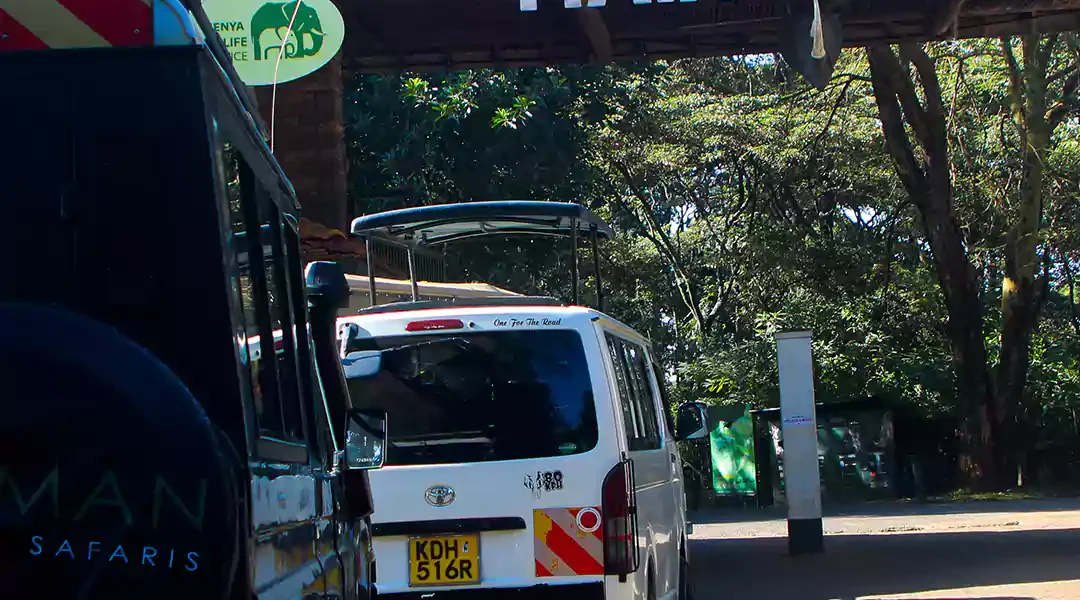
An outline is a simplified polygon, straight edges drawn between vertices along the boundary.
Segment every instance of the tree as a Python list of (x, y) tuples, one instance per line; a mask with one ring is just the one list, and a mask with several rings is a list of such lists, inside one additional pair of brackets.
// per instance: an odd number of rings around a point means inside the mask
[[(1072, 37), (1036, 42), (1050, 58), (1045, 62), (1047, 138), (1032, 137), (1029, 112), (1038, 120), (1038, 85), (1028, 83), (1026, 53), (1013, 42), (1014, 70), (1001, 40), (978, 40), (844, 52), (838, 59), (835, 76), (819, 91), (794, 78), (782, 60), (768, 56), (700, 59), (594, 68), (576, 67), (357, 78), (348, 97), (350, 158), (357, 212), (484, 198), (581, 200), (611, 223), (617, 234), (601, 251), (608, 312), (651, 337), (670, 373), (672, 399), (771, 407), (778, 401), (772, 332), (790, 327), (814, 330), (818, 399), (828, 402), (875, 395), (923, 413), (958, 420), (965, 443), (964, 472), (975, 487), (1003, 487), (1011, 482), (999, 458), (1046, 446), (1062, 457), (1080, 438), (1080, 312), (1075, 301), (1080, 258), (1080, 124), (1069, 118), (1076, 60)], [(454, 277), (490, 281), (522, 292), (567, 296), (567, 251), (544, 240), (515, 241), (461, 243), (450, 250), (462, 268)], [(1020, 264), (1032, 275), (1038, 319), (1022, 302)], [(1005, 377), (1009, 355), (1026, 368), (1023, 386)], [(1022, 220), (1038, 202), (1043, 218)]]
[(1007, 443), (1010, 470), (1020, 468), (1021, 482), (1027, 455), (1021, 441), (1034, 432), (1028, 425), (1026, 391), (1031, 360), (1032, 337), (1050, 287), (1051, 249), (1043, 235), (1044, 207), (1047, 203), (1048, 173), (1047, 159), (1055, 131), (1077, 107), (1077, 89), (1080, 82), (1080, 64), (1076, 59), (1080, 48), (1074, 35), (1053, 35), (1042, 38), (1036, 35), (1021, 36), (1022, 64), (1015, 56), (1013, 38), (1001, 39), (1001, 49), (1008, 71), (1009, 110), (1021, 156), (1019, 186), (1004, 249), (1004, 273), (1001, 296), (1001, 323), (997, 411)]
[[(962, 230), (954, 210), (948, 137), (946, 131), (946, 115), (935, 63), (921, 46), (909, 43), (899, 45), (899, 56), (887, 45), (870, 46), (867, 51), (874, 92), (878, 105), (885, 142), (899, 178), (919, 214), (948, 312), (947, 332), (951, 343), (962, 421), (960, 436), (967, 451), (962, 459), (961, 466), (973, 487), (992, 489), (998, 488), (997, 439), (998, 423), (995, 413), (995, 401), (983, 333), (983, 306), (977, 274), (968, 256)], [(921, 153), (917, 155), (904, 123), (910, 127)], [(904, 63), (914, 65), (919, 88), (912, 79)]]

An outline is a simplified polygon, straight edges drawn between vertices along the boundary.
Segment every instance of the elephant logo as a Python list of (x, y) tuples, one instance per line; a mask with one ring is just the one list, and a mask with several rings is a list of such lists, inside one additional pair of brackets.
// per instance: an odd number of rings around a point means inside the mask
[[(263, 4), (252, 16), (250, 28), (254, 57), (255, 61), (268, 60), (274, 50), (282, 55), (282, 59), (305, 58), (317, 55), (322, 48), (325, 35), (317, 11), (299, 0), (284, 3), (270, 2)], [(290, 32), (286, 34), (291, 19), (293, 24)], [(263, 45), (264, 33), (269, 44)]]

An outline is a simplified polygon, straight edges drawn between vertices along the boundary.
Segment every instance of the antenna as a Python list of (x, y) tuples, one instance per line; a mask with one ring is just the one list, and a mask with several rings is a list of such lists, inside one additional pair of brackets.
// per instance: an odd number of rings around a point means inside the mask
[(295, 7), (289, 21), (285, 34), (282, 39), (282, 45), (278, 48), (278, 52), (275, 64), (272, 87), (271, 110), (270, 137), (270, 147), (271, 153), (274, 153), (275, 145), (276, 107), (276, 95), (278, 84), (278, 77), (279, 69), (283, 54), (286, 50), (288, 40), (292, 32), (293, 25), (301, 4), (301, 0), (295, 0)]

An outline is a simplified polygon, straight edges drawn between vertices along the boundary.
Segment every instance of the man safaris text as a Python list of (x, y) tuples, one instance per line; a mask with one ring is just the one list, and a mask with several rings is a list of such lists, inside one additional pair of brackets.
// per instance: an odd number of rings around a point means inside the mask
[(199, 568), (199, 554), (195, 552), (177, 553), (175, 549), (160, 550), (156, 547), (144, 545), (139, 547), (125, 549), (123, 544), (110, 545), (104, 553), (100, 540), (91, 540), (81, 544), (67, 539), (49, 542), (44, 536), (31, 536), (29, 554), (37, 557), (88, 561), (107, 556), (107, 562), (145, 567), (181, 568), (192, 573)]
[[(144, 474), (123, 488), (114, 471), (104, 471), (93, 488), (73, 489), (61, 485), (63, 480), (59, 467), (53, 467), (37, 485), (21, 485), (8, 468), (0, 466), (0, 515), (15, 514), (9, 508), (18, 509), (19, 519), (31, 532), (27, 546), (28, 555), (42, 559), (85, 561), (102, 560), (107, 563), (148, 568), (182, 569), (192, 573), (199, 569), (200, 552), (174, 548), (171, 540), (160, 540), (166, 544), (133, 542), (113, 540), (107, 543), (89, 534), (96, 529), (95, 522), (116, 523), (121, 520), (127, 528), (161, 531), (164, 536), (186, 530), (182, 537), (190, 539), (190, 530), (202, 532), (207, 496), (207, 480), (200, 480), (185, 503), (161, 475)], [(145, 497), (146, 492), (152, 492), (150, 511), (133, 512), (131, 499)], [(31, 528), (47, 525), (53, 533), (39, 536)], [(66, 536), (62, 533), (64, 521), (81, 535)], [(149, 488), (140, 490), (142, 494), (133, 493), (136, 483)], [(114, 528), (102, 525), (102, 535)]]

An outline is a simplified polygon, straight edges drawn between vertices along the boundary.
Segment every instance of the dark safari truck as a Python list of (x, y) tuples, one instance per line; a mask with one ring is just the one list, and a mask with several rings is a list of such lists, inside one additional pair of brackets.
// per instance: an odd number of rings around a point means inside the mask
[(8, 0), (0, 4), (0, 194), (7, 226), (0, 245), (0, 599), (288, 599), (370, 597), (373, 571), (369, 516), (373, 509), (366, 469), (380, 466), (386, 416), (350, 408), (333, 321), (348, 291), (343, 273), (332, 263), (300, 264), (296, 195), (264, 142), (253, 105), (200, 8), (171, 0)]

